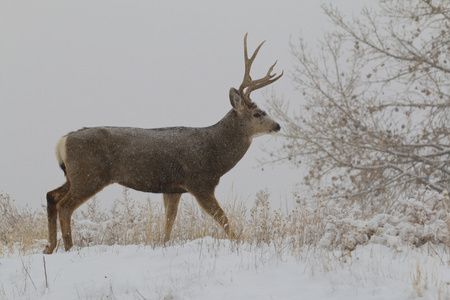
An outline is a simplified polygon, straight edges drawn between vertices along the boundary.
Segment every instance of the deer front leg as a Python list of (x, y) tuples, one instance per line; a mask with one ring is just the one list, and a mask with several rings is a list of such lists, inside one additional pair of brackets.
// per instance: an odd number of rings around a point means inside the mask
[(230, 239), (237, 239), (237, 237), (231, 228), (228, 219), (219, 204), (213, 193), (209, 194), (204, 194), (194, 195), (202, 209), (212, 217), (213, 217), (215, 221), (219, 223), (225, 231), (229, 238)]
[(163, 194), (164, 205), (165, 209), (165, 218), (164, 239), (164, 243), (168, 242), (169, 241), (174, 222), (176, 218), (178, 209), (179, 202), (182, 194)]

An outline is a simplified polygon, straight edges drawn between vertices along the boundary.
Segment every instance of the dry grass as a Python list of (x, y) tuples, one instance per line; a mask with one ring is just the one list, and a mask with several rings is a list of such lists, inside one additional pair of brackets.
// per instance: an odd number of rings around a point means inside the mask
[[(443, 243), (448, 248), (449, 220), (448, 194), (418, 193), (416, 198), (405, 201), (399, 206), (398, 215), (375, 214), (363, 220), (358, 207), (342, 208), (317, 195), (308, 201), (296, 197), (294, 209), (289, 212), (271, 209), (268, 191), (260, 191), (256, 196), (253, 204), (249, 210), (242, 201), (235, 197), (222, 205), (238, 237), (237, 243), (244, 243), (252, 245), (272, 244), (278, 248), (293, 253), (305, 247), (325, 247), (347, 251), (353, 251), (358, 244), (373, 243), (382, 243), (392, 247), (397, 243), (409, 243), (419, 246), (414, 240), (415, 236), (405, 229), (412, 228), (420, 234), (421, 242)], [(114, 201), (110, 209), (106, 211), (95, 197), (76, 211), (72, 219), (72, 230), (75, 249), (95, 245), (116, 245), (143, 244), (155, 247), (162, 246), (162, 239), (164, 224), (164, 212), (162, 203), (149, 200), (140, 203), (131, 197), (128, 190), (124, 189), (121, 198)], [(20, 207), (7, 195), (0, 195), (0, 257), (16, 254), (22, 255), (41, 251), (47, 242), (47, 220), (45, 210), (34, 211), (26, 207)], [(192, 240), (208, 236), (225, 240), (226, 236), (220, 225), (202, 211), (194, 199), (188, 195), (183, 196), (169, 245), (182, 244)], [(423, 232), (423, 228), (434, 228), (434, 232)], [(56, 251), (64, 251), (61, 242)]]
[[(162, 203), (150, 200), (140, 203), (131, 198), (127, 189), (124, 190), (121, 198), (114, 201), (110, 209), (106, 211), (95, 197), (89, 201), (74, 213), (72, 220), (72, 230), (74, 246), (78, 248), (102, 244), (107, 245), (114, 245), (143, 244), (155, 247), (162, 245), (164, 222), (164, 211)], [(261, 191), (257, 195), (252, 208), (248, 209), (243, 201), (238, 201), (237, 197), (222, 205), (238, 238), (237, 243), (244, 242), (257, 245), (274, 243), (287, 245), (294, 250), (306, 244), (316, 243), (324, 232), (325, 225), (313, 224), (318, 215), (314, 212), (296, 208), (288, 214), (283, 213), (279, 210), (273, 210), (270, 206), (268, 191)], [(7, 195), (1, 195), (0, 246), (0, 257), (17, 253), (21, 255), (40, 251), (47, 242), (47, 220), (45, 210), (37, 211), (20, 207)], [(225, 239), (226, 235), (220, 226), (211, 218), (202, 211), (194, 199), (189, 196), (183, 196), (170, 240), (168, 245), (179, 244), (207, 236)], [(63, 251), (61, 239), (56, 251)]]
[[(154, 247), (162, 245), (164, 221), (164, 212), (162, 203), (148, 200), (144, 203), (138, 203), (129, 196), (128, 190), (124, 189), (122, 198), (115, 201), (108, 213), (102, 212), (96, 199), (91, 200), (86, 206), (74, 215), (73, 222), (73, 231), (74, 245), (81, 247), (102, 244), (110, 245), (145, 244)], [(317, 242), (323, 232), (324, 226), (322, 226), (322, 232), (312, 241), (308, 221), (312, 218), (303, 214), (300, 209), (296, 209), (287, 215), (278, 210), (274, 210), (270, 207), (269, 194), (262, 190), (256, 196), (255, 202), (251, 209), (247, 209), (244, 203), (235, 199), (222, 205), (230, 221), (231, 225), (238, 237), (237, 243), (243, 242), (251, 244), (272, 243), (287, 244), (294, 250), (307, 242)], [(178, 244), (207, 236), (223, 239), (227, 238), (221, 227), (217, 225), (215, 221), (203, 212), (193, 198), (186, 195), (181, 201), (178, 215), (174, 225), (169, 245)]]
[(42, 212), (35, 211), (27, 207), (21, 207), (15, 203), (15, 201), (6, 194), (0, 194), (0, 258), (10, 253), (18, 252), (22, 254), (29, 253), (33, 249), (42, 244), (42, 241), (47, 238), (47, 216)]

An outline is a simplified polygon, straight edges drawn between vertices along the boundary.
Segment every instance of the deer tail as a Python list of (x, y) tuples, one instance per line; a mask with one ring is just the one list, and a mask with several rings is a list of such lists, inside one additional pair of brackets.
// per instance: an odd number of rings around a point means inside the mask
[(63, 171), (65, 176), (66, 174), (66, 165), (65, 165), (67, 150), (66, 146), (67, 136), (62, 136), (58, 141), (56, 145), (56, 150), (55, 148), (56, 155), (59, 165)]

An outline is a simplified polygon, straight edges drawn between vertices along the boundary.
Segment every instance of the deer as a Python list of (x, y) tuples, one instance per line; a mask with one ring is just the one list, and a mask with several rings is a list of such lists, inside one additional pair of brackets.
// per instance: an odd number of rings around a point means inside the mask
[(169, 241), (182, 193), (189, 193), (194, 196), (201, 208), (223, 228), (229, 239), (237, 239), (236, 235), (230, 226), (229, 220), (215, 197), (215, 189), (221, 177), (235, 166), (246, 153), (255, 137), (280, 132), (281, 126), (272, 119), (250, 99), (251, 92), (273, 83), (283, 76), (272, 73), (277, 61), (271, 66), (264, 77), (254, 81), (250, 75), (252, 64), (265, 41), (258, 46), (250, 58), (247, 52), (247, 34), (244, 36), (244, 54), (245, 68), (243, 80), (238, 90), (232, 87), (229, 91), (229, 97), (232, 108), (217, 124), (207, 127), (171, 127), (151, 129), (124, 127), (90, 127), (71, 132), (59, 139), (56, 146), (56, 158), (67, 180), (63, 185), (47, 193), (48, 242), (44, 250), (44, 254), (52, 254), (57, 245), (57, 221), (58, 215), (65, 251), (69, 251), (73, 245), (71, 229), (71, 216), (76, 209), (107, 186), (115, 183), (134, 190), (152, 193), (162, 193), (165, 213), (164, 236), (164, 243)]

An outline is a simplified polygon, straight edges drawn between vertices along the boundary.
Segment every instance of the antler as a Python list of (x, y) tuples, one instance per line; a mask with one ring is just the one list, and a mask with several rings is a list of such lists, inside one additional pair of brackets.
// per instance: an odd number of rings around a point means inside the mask
[[(279, 76), (275, 77), (277, 73), (271, 74), (275, 65), (276, 65), (277, 61), (270, 67), (265, 77), (253, 81), (250, 75), (250, 70), (253, 62), (260, 49), (265, 42), (264, 41), (258, 46), (253, 54), (250, 59), (248, 58), (247, 47), (247, 37), (248, 33), (246, 33), (244, 39), (244, 48), (245, 70), (244, 78), (239, 88), (239, 91), (245, 102), (248, 107), (252, 107), (253, 103), (250, 98), (250, 93), (255, 90), (259, 89), (268, 85), (276, 81), (283, 75), (283, 71)], [(244, 93), (245, 87), (246, 89)]]

